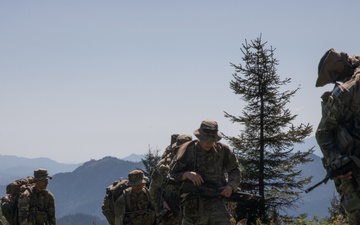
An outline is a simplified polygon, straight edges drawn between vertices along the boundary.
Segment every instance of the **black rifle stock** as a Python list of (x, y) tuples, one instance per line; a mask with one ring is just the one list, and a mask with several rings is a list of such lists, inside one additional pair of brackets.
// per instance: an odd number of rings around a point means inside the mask
[(330, 166), (331, 169), (328, 172), (324, 179), (312, 186), (305, 190), (305, 193), (307, 193), (314, 189), (323, 183), (326, 184), (329, 179), (333, 179), (338, 176), (343, 175), (351, 171), (353, 168), (360, 167), (360, 161), (357, 157), (353, 156), (347, 156), (345, 155), (340, 158), (335, 160)]

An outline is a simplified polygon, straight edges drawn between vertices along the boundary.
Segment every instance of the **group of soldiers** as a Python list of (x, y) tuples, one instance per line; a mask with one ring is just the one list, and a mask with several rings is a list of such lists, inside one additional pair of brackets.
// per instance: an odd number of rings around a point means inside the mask
[[(201, 122), (200, 127), (193, 132), (197, 139), (192, 141), (192, 136), (187, 134), (181, 134), (176, 137), (176, 141), (167, 147), (155, 169), (151, 176), (151, 181), (148, 189), (146, 186), (147, 179), (141, 170), (133, 170), (128, 176), (129, 184), (130, 188), (126, 189), (123, 194), (116, 200), (115, 207), (115, 225), (131, 224), (138, 225), (150, 225), (154, 224), (171, 225), (189, 224), (220, 225), (231, 224), (232, 217), (229, 213), (221, 196), (228, 197), (237, 190), (240, 180), (240, 168), (237, 159), (232, 151), (228, 146), (219, 142), (222, 137), (219, 132), (217, 122), (213, 120), (205, 120)], [(198, 192), (196, 187), (207, 186), (213, 193), (209, 194), (205, 191)]]
[[(227, 211), (222, 198), (195, 193), (192, 189), (181, 188), (184, 184), (190, 183), (197, 187), (207, 184), (219, 191), (220, 195), (229, 196), (236, 190), (240, 180), (240, 171), (237, 159), (229, 147), (219, 142), (222, 137), (219, 133), (217, 123), (212, 120), (204, 120), (194, 134), (198, 140), (191, 141), (189, 136), (179, 135), (179, 143), (168, 148), (172, 151), (165, 151), (165, 156), (160, 162), (156, 171), (152, 176), (152, 182), (150, 186), (150, 192), (157, 212), (163, 224), (181, 224), (186, 225), (195, 224), (199, 225), (222, 224), (230, 224), (230, 215)], [(318, 76), (315, 87), (321, 87), (327, 84), (334, 84), (333, 90), (325, 92), (321, 97), (322, 116), (316, 131), (316, 139), (323, 154), (323, 160), (324, 168), (330, 173), (335, 170), (345, 171), (333, 178), (336, 189), (340, 196), (340, 205), (344, 209), (350, 225), (360, 225), (360, 219), (360, 56), (350, 56), (344, 52), (340, 53), (330, 48), (320, 60), (318, 67)], [(170, 181), (183, 183), (179, 188), (174, 185), (168, 185)], [(342, 159), (352, 159), (351, 166), (347, 166), (349, 160), (344, 161), (347, 165), (342, 165)], [(187, 138), (186, 142), (182, 143), (181, 138)], [(176, 196), (174, 192), (181, 195)]]
[[(197, 139), (193, 141), (191, 135), (179, 135), (174, 143), (167, 148), (151, 177), (151, 182), (149, 188), (145, 187), (148, 180), (141, 170), (134, 170), (128, 176), (128, 187), (115, 202), (115, 225), (151, 225), (155, 223), (180, 225), (178, 224), (188, 225), (192, 224), (203, 225), (229, 225), (231, 216), (227, 210), (223, 200), (220, 196), (228, 197), (237, 190), (240, 180), (240, 169), (237, 159), (231, 149), (226, 145), (219, 142), (222, 137), (218, 130), (218, 123), (213, 120), (204, 120), (198, 129), (193, 132)], [(324, 157), (324, 168), (328, 171), (334, 169), (334, 161), (338, 161), (347, 156), (353, 160), (356, 166), (334, 178), (334, 182), (341, 199), (341, 205), (347, 214), (350, 225), (360, 225), (360, 101), (360, 56), (351, 56), (343, 52), (339, 53), (330, 48), (321, 59), (319, 63), (316, 87), (320, 87), (330, 83), (335, 84), (334, 90), (322, 94), (322, 118), (316, 131), (316, 138)], [(56, 225), (54, 197), (46, 188), (48, 181), (50, 177), (45, 169), (39, 169), (33, 172), (35, 185), (21, 194), (18, 201), (18, 220), (14, 225)], [(208, 194), (206, 190), (199, 192), (197, 187), (209, 186), (208, 190), (219, 193), (218, 195)], [(188, 188), (189, 184), (193, 188)]]
[[(230, 225), (230, 215), (221, 196), (228, 197), (237, 190), (240, 180), (240, 169), (237, 159), (228, 146), (219, 142), (222, 137), (219, 132), (217, 122), (213, 120), (204, 120), (194, 133), (198, 140), (192, 140), (192, 136), (187, 134), (177, 135), (175, 143), (168, 146), (151, 176), (151, 181), (148, 188), (146, 185), (149, 180), (142, 170), (133, 170), (128, 174), (127, 185), (120, 196), (114, 200), (114, 222), (108, 222), (112, 225), (148, 225), (161, 224), (165, 225), (196, 224)], [(48, 181), (53, 178), (48, 173), (46, 169), (41, 168), (34, 171), (32, 179), (32, 185), (26, 186), (17, 200), (17, 212), (16, 219), (12, 221), (10, 225), (56, 225), (54, 196), (47, 188)], [(195, 187), (208, 186), (216, 194), (209, 195), (205, 192), (197, 192)]]

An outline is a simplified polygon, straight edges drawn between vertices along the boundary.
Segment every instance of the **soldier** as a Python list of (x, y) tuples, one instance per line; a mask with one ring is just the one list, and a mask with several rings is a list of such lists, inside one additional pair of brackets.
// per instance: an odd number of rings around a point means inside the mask
[(120, 197), (116, 200), (115, 205), (115, 225), (150, 225), (154, 224), (155, 220), (155, 212), (150, 196), (148, 189), (145, 186), (148, 178), (144, 176), (143, 172), (140, 170), (134, 170), (128, 174), (128, 185), (130, 188), (125, 189)]
[(169, 183), (169, 165), (176, 154), (180, 146), (186, 142), (193, 140), (190, 134), (181, 134), (179, 135), (172, 135), (172, 137), (176, 136), (175, 143), (171, 143), (165, 150), (161, 160), (156, 167), (155, 171), (153, 173), (151, 178), (150, 189), (151, 196), (153, 200), (158, 216), (158, 218), (162, 225), (181, 225), (181, 220), (180, 203), (178, 193), (178, 187), (173, 185)]
[[(345, 156), (354, 157), (360, 157), (360, 85), (360, 57), (350, 56), (345, 52), (337, 53), (334, 49), (330, 49), (324, 55), (319, 62), (318, 71), (318, 77), (316, 83), (316, 87), (320, 87), (330, 83), (336, 84), (332, 92), (325, 92), (322, 96), (322, 117), (316, 132), (316, 138), (324, 157), (324, 166), (326, 170), (335, 169), (330, 167), (337, 164), (334, 163), (340, 160)], [(360, 168), (354, 168), (349, 173), (335, 177), (334, 182), (337, 190), (341, 197), (341, 205), (346, 211), (350, 225), (359, 224), (360, 218)]]
[(53, 178), (49, 176), (47, 170), (42, 168), (40, 168), (34, 171), (34, 179), (35, 185), (28, 189), (23, 192), (20, 196), (18, 202), (18, 207), (19, 211), (18, 213), (19, 225), (56, 225), (55, 210), (55, 200), (54, 196), (50, 191), (46, 189), (48, 184), (48, 180)]
[[(215, 192), (220, 190), (219, 194), (228, 197), (237, 190), (240, 180), (240, 168), (236, 157), (230, 148), (226, 145), (219, 142), (222, 136), (218, 131), (218, 125), (216, 121), (212, 120), (203, 120), (199, 129), (195, 130), (194, 135), (199, 139), (186, 143), (181, 146), (177, 153), (175, 161), (171, 165), (171, 175), (175, 180), (192, 182), (196, 186), (204, 186), (209, 184)], [(207, 225), (225, 225), (230, 224), (230, 220), (231, 216), (228, 212), (224, 203), (223, 199), (218, 196), (209, 196), (191, 192), (181, 194), (184, 196), (182, 210), (182, 225), (196, 224)], [(227, 180), (225, 173), (227, 173)]]

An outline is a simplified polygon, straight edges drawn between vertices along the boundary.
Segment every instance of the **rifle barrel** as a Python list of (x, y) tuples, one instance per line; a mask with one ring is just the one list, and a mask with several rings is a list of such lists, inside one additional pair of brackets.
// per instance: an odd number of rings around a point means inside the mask
[(323, 180), (319, 182), (305, 190), (305, 193), (307, 193), (314, 189), (323, 183), (325, 183), (331, 178), (328, 176), (326, 176)]

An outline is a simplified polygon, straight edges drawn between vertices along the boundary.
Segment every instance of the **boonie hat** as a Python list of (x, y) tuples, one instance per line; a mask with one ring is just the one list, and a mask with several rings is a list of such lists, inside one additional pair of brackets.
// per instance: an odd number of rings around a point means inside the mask
[(218, 126), (217, 122), (213, 120), (208, 119), (201, 122), (200, 128), (194, 131), (194, 135), (200, 140), (205, 141), (217, 142), (218, 141), (222, 138), (222, 136), (218, 131)]
[(52, 179), (52, 177), (48, 175), (48, 173), (46, 169), (40, 168), (34, 171), (34, 181), (40, 180), (51, 179)]
[(134, 170), (128, 174), (128, 178), (129, 182), (128, 181), (128, 186), (134, 186), (147, 183), (148, 178), (145, 176), (144, 175), (143, 171), (139, 170)]
[(318, 65), (318, 77), (315, 86), (317, 87), (321, 87), (325, 85), (330, 83), (334, 83), (338, 81), (343, 82), (351, 78), (354, 71), (355, 67), (359, 65), (359, 58), (356, 56), (348, 56), (348, 54), (344, 52), (339, 52), (341, 53), (336, 52), (332, 47), (331, 49), (325, 52)]

